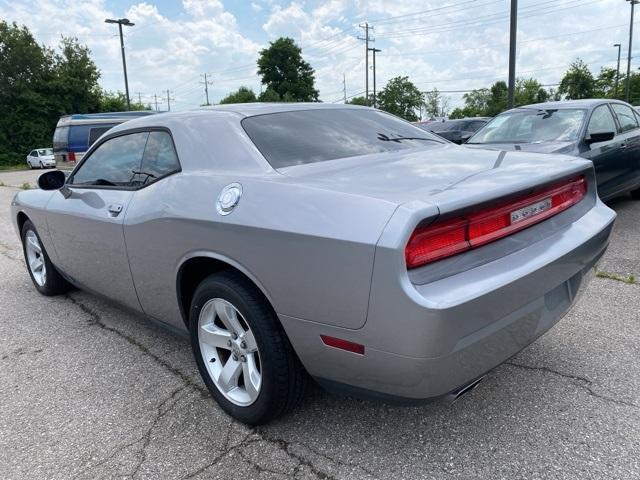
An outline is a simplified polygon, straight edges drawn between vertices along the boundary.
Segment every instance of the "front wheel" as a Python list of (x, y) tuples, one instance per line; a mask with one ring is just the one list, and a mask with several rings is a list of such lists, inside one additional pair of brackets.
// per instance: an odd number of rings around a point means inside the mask
[(227, 413), (238, 420), (251, 425), (263, 424), (293, 409), (302, 399), (307, 378), (306, 374), (272, 308), (259, 290), (243, 276), (234, 272), (221, 272), (207, 277), (198, 287), (194, 295), (190, 311), (190, 330), (192, 347), (200, 373), (212, 396)]
[(34, 285), (40, 293), (47, 296), (51, 296), (67, 292), (72, 287), (57, 271), (50, 260), (48, 255), (32, 222), (27, 219), (22, 228), (21, 235), (23, 246), (23, 251), (29, 274)]

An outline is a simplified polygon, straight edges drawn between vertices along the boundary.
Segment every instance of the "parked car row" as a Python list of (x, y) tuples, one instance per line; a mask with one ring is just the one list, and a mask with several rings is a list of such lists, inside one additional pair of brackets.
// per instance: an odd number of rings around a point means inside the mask
[(438, 122), (421, 123), (417, 126), (425, 130), (436, 134), (454, 143), (460, 144), (464, 143), (477, 131), (485, 125), (491, 119), (488, 117), (477, 117), (473, 118), (469, 118), (449, 120), (445, 120)]
[[(623, 169), (629, 179), (638, 174), (637, 152), (618, 162), (617, 152), (635, 152), (639, 118), (620, 102), (582, 103), (565, 110), (555, 103), (518, 109), (496, 117), (470, 139), (472, 148), (461, 147), (385, 112), (352, 105), (280, 103), (223, 105), (203, 110), (140, 117), (113, 127), (91, 146), (67, 178), (61, 170), (41, 174), (38, 190), (22, 191), (13, 199), (11, 216), (23, 246), (29, 274), (36, 289), (44, 295), (61, 294), (73, 286), (100, 293), (145, 316), (188, 333), (198, 369), (212, 396), (229, 415), (249, 424), (264, 423), (296, 407), (310, 377), (331, 390), (367, 397), (415, 402), (436, 398), (457, 398), (474, 388), (487, 372), (508, 359), (556, 324), (569, 310), (593, 274), (593, 266), (606, 250), (616, 214), (597, 195), (596, 177), (604, 188), (606, 175), (618, 178), (609, 192), (621, 191)], [(551, 143), (564, 150), (578, 142), (580, 155), (601, 150), (618, 166), (595, 171), (591, 162), (577, 156), (518, 151)], [(628, 179), (625, 189), (638, 188)]]
[(502, 113), (489, 122), (465, 143), (467, 147), (507, 151), (511, 150), (544, 153), (567, 154), (591, 160), (594, 164), (600, 198), (607, 199), (629, 192), (635, 197), (640, 197), (640, 114), (628, 104), (620, 101), (604, 100), (575, 100), (573, 101), (549, 102), (519, 107)]

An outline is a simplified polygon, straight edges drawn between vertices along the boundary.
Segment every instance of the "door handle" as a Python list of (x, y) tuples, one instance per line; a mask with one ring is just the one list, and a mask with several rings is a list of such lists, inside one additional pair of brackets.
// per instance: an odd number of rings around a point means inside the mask
[(120, 204), (110, 204), (108, 208), (109, 213), (114, 217), (118, 216), (121, 212), (123, 208), (124, 207)]
[(629, 147), (628, 146), (626, 143), (622, 143), (620, 146), (621, 149), (625, 149)]

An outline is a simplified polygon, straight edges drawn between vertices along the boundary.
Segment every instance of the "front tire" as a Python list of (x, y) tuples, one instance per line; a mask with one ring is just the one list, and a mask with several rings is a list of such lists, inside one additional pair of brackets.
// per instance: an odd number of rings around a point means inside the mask
[(251, 425), (263, 424), (291, 410), (300, 403), (304, 393), (307, 376), (272, 308), (259, 290), (241, 274), (234, 272), (221, 272), (207, 277), (197, 288), (192, 301), (189, 321), (192, 347), (200, 373), (211, 394), (225, 412), (241, 422)]
[(29, 274), (34, 285), (39, 292), (46, 296), (52, 296), (64, 293), (70, 290), (72, 287), (58, 272), (50, 260), (48, 255), (32, 222), (28, 219), (24, 224), (21, 231), (21, 236), (24, 256)]

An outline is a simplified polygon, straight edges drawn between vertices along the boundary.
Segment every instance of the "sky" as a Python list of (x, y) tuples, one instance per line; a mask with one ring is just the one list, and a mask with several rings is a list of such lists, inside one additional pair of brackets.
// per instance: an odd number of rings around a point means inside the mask
[[(125, 91), (117, 26), (104, 23), (105, 18), (127, 18), (136, 25), (125, 29), (125, 46), (131, 97), (155, 106), (156, 94), (159, 109), (166, 110), (166, 91), (170, 90), (171, 110), (195, 109), (206, 101), (202, 74), (208, 75), (210, 102), (215, 103), (242, 84), (260, 93), (261, 85), (255, 67), (259, 51), (280, 36), (292, 37), (302, 49), (303, 56), (315, 70), (317, 87), (323, 102), (343, 102), (345, 87), (347, 98), (363, 94), (365, 88), (365, 43), (357, 38), (365, 35), (361, 25), (367, 22), (373, 26), (371, 46), (381, 50), (376, 57), (378, 91), (394, 76), (408, 76), (423, 92), (437, 89), (449, 98), (450, 109), (463, 105), (463, 91), (490, 86), (495, 80), (507, 80), (510, 0), (407, 0), (155, 0), (143, 1), (121, 0), (0, 0), (0, 19), (27, 25), (39, 43), (55, 48), (62, 35), (76, 37), (91, 49), (92, 57), (100, 70), (102, 87), (110, 91)], [(622, 71), (626, 69), (630, 14), (630, 4), (624, 0), (519, 0), (517, 77), (535, 77), (544, 85), (557, 84), (570, 63), (577, 58), (584, 60), (595, 74), (603, 66), (616, 67), (617, 51), (613, 44), (622, 43)], [(632, 60), (632, 70), (640, 66), (640, 56)], [(373, 73), (370, 69), (370, 88), (373, 89)], [(640, 51), (640, 43), (633, 50)]]

